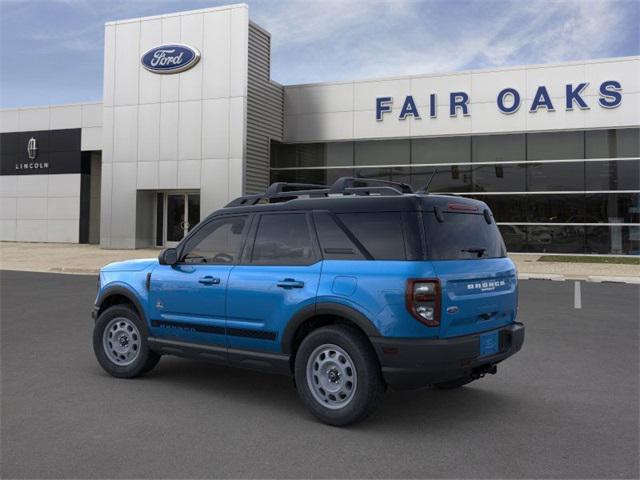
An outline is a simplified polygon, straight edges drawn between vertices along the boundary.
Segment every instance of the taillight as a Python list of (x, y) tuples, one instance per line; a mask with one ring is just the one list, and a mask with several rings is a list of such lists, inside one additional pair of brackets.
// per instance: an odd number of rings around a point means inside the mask
[(407, 308), (414, 318), (426, 325), (432, 327), (440, 325), (440, 282), (436, 279), (417, 279), (407, 281), (406, 300)]

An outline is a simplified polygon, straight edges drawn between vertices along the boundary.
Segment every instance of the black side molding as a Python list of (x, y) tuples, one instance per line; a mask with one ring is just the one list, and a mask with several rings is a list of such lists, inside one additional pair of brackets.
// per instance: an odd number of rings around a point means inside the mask
[(227, 365), (277, 374), (291, 375), (289, 355), (268, 352), (228, 348), (224, 345), (211, 345), (152, 337), (148, 337), (148, 341), (151, 349), (155, 352), (208, 361), (223, 365)]

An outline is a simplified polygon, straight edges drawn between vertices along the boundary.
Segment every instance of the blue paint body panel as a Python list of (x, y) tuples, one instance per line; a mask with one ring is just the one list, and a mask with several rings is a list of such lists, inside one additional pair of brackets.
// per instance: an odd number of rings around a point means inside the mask
[[(517, 307), (517, 280), (515, 267), (509, 258), (444, 261), (362, 261), (324, 260), (308, 266), (196, 265), (160, 266), (157, 260), (137, 260), (110, 264), (101, 270), (101, 290), (117, 285), (131, 292), (142, 306), (152, 336), (264, 351), (281, 352), (281, 339), (290, 319), (298, 312), (317, 303), (326, 303), (346, 306), (360, 313), (369, 320), (381, 336), (406, 339), (451, 338), (498, 329), (515, 322)], [(429, 327), (418, 321), (407, 311), (406, 300), (407, 279), (439, 279), (441, 287), (441, 322), (439, 327)], [(303, 286), (294, 288), (279, 287), (278, 283), (288, 279), (301, 282)], [(201, 284), (201, 279), (213, 278), (217, 283)], [(226, 330), (240, 332), (240, 335), (227, 335)], [(146, 284), (148, 272), (151, 276), (148, 290)]]

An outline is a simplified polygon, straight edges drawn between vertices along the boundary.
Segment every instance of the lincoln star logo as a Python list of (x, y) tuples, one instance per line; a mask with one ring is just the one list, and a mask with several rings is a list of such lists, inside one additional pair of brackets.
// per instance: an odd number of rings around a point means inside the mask
[(478, 282), (467, 284), (467, 290), (472, 290), (489, 291), (494, 290), (499, 287), (506, 285), (506, 280), (496, 280), (494, 281), (486, 281)]
[(28, 142), (27, 147), (27, 151), (29, 160), (33, 161), (37, 158), (38, 152), (37, 142), (35, 138), (31, 137)]
[(141, 58), (141, 62), (144, 68), (151, 72), (161, 74), (178, 73), (189, 69), (199, 62), (200, 56), (200, 52), (196, 49), (187, 45), (177, 44), (170, 44), (155, 47), (147, 51)]

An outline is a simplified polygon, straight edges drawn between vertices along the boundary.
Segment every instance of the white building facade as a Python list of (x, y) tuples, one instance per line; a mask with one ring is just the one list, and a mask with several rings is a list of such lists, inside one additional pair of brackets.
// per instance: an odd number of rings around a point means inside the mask
[(1, 164), (1, 240), (98, 243), (104, 248), (133, 248), (170, 245), (180, 240), (201, 219), (240, 195), (261, 192), (272, 181), (330, 183), (343, 175), (402, 181), (420, 189), (437, 169), (429, 191), (474, 196), (490, 204), (510, 250), (528, 252), (639, 254), (640, 233), (640, 57), (634, 57), (430, 75), (304, 85), (281, 86), (270, 79), (270, 34), (249, 20), (248, 6), (238, 5), (107, 23), (105, 27), (104, 88), (103, 103), (2, 110), (0, 114)]

